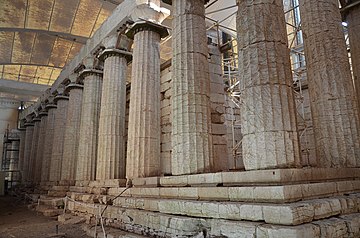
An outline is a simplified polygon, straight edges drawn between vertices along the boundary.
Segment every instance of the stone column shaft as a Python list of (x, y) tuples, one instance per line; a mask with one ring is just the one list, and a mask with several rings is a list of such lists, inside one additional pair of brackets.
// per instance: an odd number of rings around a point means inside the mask
[(360, 108), (360, 5), (357, 5), (349, 10), (349, 12), (347, 16), (348, 28), (348, 32), (350, 44), (350, 48), (352, 67), (353, 71), (354, 81), (357, 97), (358, 109), (359, 112)]
[(81, 112), (82, 102), (83, 86), (76, 84), (72, 84), (68, 86), (69, 94), (69, 105), (67, 111), (67, 116), (65, 130), (64, 140), (63, 157), (61, 175), (61, 181), (75, 181), (76, 166), (80, 132)]
[(98, 156), (96, 178), (97, 180), (125, 178), (125, 165), (126, 161), (125, 156), (125, 127), (126, 93), (127, 63), (126, 55), (120, 53), (115, 51), (111, 51), (105, 56), (102, 91), (100, 112), (99, 125)]
[(52, 151), (54, 135), (54, 129), (55, 115), (57, 110), (57, 106), (54, 104), (49, 104), (45, 107), (48, 111), (48, 115), (46, 119), (46, 124), (47, 124), (46, 128), (46, 132), (44, 140), (44, 145), (41, 175), (41, 182), (48, 182), (50, 178), (50, 168)]
[(63, 149), (65, 130), (65, 126), (67, 115), (67, 111), (69, 100), (68, 102), (68, 97), (64, 96), (58, 96), (54, 99), (57, 101), (57, 108), (54, 121), (54, 133), (53, 138), (52, 151), (50, 165), (50, 171), (49, 180), (52, 182), (56, 182), (61, 180), (61, 167), (62, 163)]
[(35, 178), (36, 168), (37, 151), (38, 145), (39, 136), (40, 126), (41, 121), (38, 117), (34, 119), (34, 127), (32, 141), (31, 147), (31, 151), (29, 165), (29, 179), (31, 182), (35, 182)]
[(19, 154), (19, 162), (18, 167), (20, 171), (21, 174), (24, 168), (24, 161), (25, 149), (25, 145), (26, 129), (24, 128), (20, 128), (20, 137)]
[(212, 166), (211, 129), (210, 94), (210, 84), (208, 62), (208, 53), (205, 18), (205, 9), (203, 0), (172, 0), (173, 8), (173, 54), (172, 65), (173, 69), (172, 92), (172, 174), (175, 175), (200, 173), (210, 171)]
[(95, 180), (97, 148), (98, 134), (99, 118), (101, 98), (102, 80), (102, 75), (101, 71), (91, 71), (84, 74), (84, 85), (82, 107), (79, 139), (78, 158), (77, 165), (76, 180)]
[(250, 1), (238, 1), (237, 29), (238, 35), (241, 101), (241, 118), (243, 138), (242, 143), (244, 164), (246, 170), (291, 167), (300, 166), (300, 155), (296, 116), (296, 110), (292, 84), (292, 78), (283, 6), (282, 0), (270, 1), (264, 1), (260, 4)]
[(350, 69), (339, 9), (339, 4), (337, 0), (320, 1), (302, 0), (300, 4), (302, 29), (304, 37), (304, 45), (307, 69), (307, 74), (315, 140), (317, 157), (319, 166), (324, 167), (356, 167), (360, 165), (359, 124), (359, 117), (356, 100)]
[(28, 124), (25, 124), (26, 130), (25, 138), (24, 155), (24, 159), (22, 175), (22, 181), (28, 181), (29, 177), (29, 170), (31, 153), (32, 141), (34, 129), (34, 125), (30, 123), (26, 123)]
[(160, 134), (161, 136), (160, 122), (160, 34), (149, 29), (148, 30), (145, 25), (143, 30), (135, 31), (132, 70), (132, 75), (129, 114), (126, 174), (127, 178), (149, 177), (160, 175)]
[(35, 166), (34, 181), (37, 183), (41, 182), (42, 169), (43, 157), (45, 147), (45, 139), (47, 131), (47, 127), (46, 129), (47, 123), (47, 113), (45, 112), (40, 112), (40, 115), (41, 119), (39, 132), (37, 149), (36, 156)]

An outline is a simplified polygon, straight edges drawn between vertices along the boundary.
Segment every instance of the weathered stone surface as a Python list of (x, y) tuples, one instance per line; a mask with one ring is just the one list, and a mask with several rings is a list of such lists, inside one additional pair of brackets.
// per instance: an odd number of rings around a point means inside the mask
[(69, 92), (69, 104), (67, 110), (67, 115), (65, 127), (63, 159), (62, 161), (61, 180), (64, 181), (74, 181), (75, 179), (76, 167), (78, 151), (79, 144), (80, 130), (81, 114), (82, 100), (82, 96), (83, 86), (76, 84), (70, 84), (67, 89)]
[(94, 180), (95, 178), (97, 151), (98, 134), (99, 118), (101, 98), (102, 82), (102, 72), (95, 70), (91, 71), (91, 70), (83, 75), (84, 79), (84, 83), (83, 96), (81, 118), (79, 139), (78, 156), (76, 175), (76, 180)]
[(21, 128), (20, 131), (20, 137), (19, 154), (19, 160), (18, 167), (21, 173), (23, 172), (24, 168), (24, 164), (25, 148), (26, 133), (26, 129), (25, 128)]
[(101, 102), (99, 124), (98, 155), (96, 179), (112, 179), (125, 178), (125, 121), (126, 99), (126, 91), (127, 61), (125, 56), (115, 52), (108, 54), (105, 59)]
[(57, 106), (53, 104), (49, 104), (51, 105), (47, 105), (48, 113), (46, 130), (45, 141), (43, 155), (41, 178), (42, 183), (44, 183), (49, 182), (50, 170), (51, 157), (54, 133), (54, 127), (56, 108)]
[(347, 18), (346, 17), (348, 24), (348, 33), (350, 44), (351, 61), (352, 65), (354, 79), (354, 83), (357, 96), (358, 107), (358, 111), (360, 111), (360, 107), (359, 109), (360, 103), (360, 56), (359, 58), (360, 52), (360, 6), (358, 5), (353, 7), (352, 7), (348, 13)]
[(300, 155), (297, 129), (296, 112), (292, 83), (292, 78), (284, 15), (283, 4), (281, 0), (267, 1), (259, 3), (251, 1), (238, 1), (237, 29), (240, 64), (240, 88), (242, 97), (241, 108), (241, 122), (243, 136), (242, 143), (245, 170), (251, 170), (286, 167), (294, 167), (300, 165)]
[(35, 177), (36, 168), (37, 152), (38, 143), (39, 139), (40, 125), (41, 122), (39, 118), (35, 118), (34, 121), (34, 126), (33, 135), (31, 141), (31, 151), (29, 161), (29, 168), (28, 177), (30, 182), (34, 183), (36, 182)]
[(174, 0), (173, 3), (173, 55), (172, 62), (173, 68), (172, 91), (172, 146), (172, 175), (191, 174), (199, 173), (210, 171), (212, 164), (210, 94), (210, 84), (208, 60), (208, 48), (207, 48), (204, 1), (198, 0)]
[(45, 139), (47, 131), (47, 123), (48, 119), (47, 117), (47, 113), (43, 113), (41, 116), (40, 128), (39, 133), (37, 149), (36, 156), (35, 168), (34, 179), (37, 183), (40, 183), (42, 180), (42, 169), (43, 159), (45, 147)]
[(29, 178), (29, 171), (31, 152), (32, 142), (34, 129), (34, 125), (32, 124), (27, 124), (26, 127), (25, 141), (24, 152), (24, 159), (22, 175), (22, 181), (28, 181), (32, 178)]
[(160, 43), (160, 34), (154, 31), (148, 30), (145, 30), (135, 33), (132, 69), (132, 76), (130, 100), (129, 122), (128, 129), (127, 155), (126, 166), (126, 178), (132, 178), (157, 176), (161, 174), (160, 166), (160, 138), (161, 134), (160, 121)]
[(52, 151), (50, 164), (50, 168), (49, 181), (60, 181), (61, 177), (61, 169), (64, 147), (64, 141), (65, 129), (67, 114), (68, 105), (69, 101), (67, 96), (59, 96), (55, 99), (57, 102), (57, 108), (54, 120), (54, 133), (53, 138)]
[(266, 225), (262, 225), (258, 226), (256, 230), (257, 238), (300, 238), (305, 237), (318, 238), (322, 237), (321, 234), (320, 229), (318, 226), (311, 224), (306, 224), (304, 225), (297, 226), (293, 227), (281, 226)]
[(338, 1), (334, 0), (326, 1), (317, 1), (305, 0), (300, 2), (301, 18), (301, 22), (304, 38), (304, 45), (307, 69), (307, 74), (316, 147), (316, 153), (319, 164), (323, 167), (358, 167), (360, 162), (359, 125), (359, 117), (350, 69), (344, 36), (342, 29)]

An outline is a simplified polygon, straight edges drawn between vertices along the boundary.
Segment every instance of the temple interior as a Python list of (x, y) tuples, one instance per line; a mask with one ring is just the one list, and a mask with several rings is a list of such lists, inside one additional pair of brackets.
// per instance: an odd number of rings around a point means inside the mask
[[(124, 237), (269, 238), (360, 238), (360, 0), (77, 0), (0, 0), (0, 135), (1, 144), (0, 195), (23, 200), (29, 209), (58, 220), (59, 224), (81, 219), (81, 229), (86, 230), (89, 237)], [(41, 237), (72, 237), (65, 233)], [(30, 237), (25, 235), (3, 237)]]

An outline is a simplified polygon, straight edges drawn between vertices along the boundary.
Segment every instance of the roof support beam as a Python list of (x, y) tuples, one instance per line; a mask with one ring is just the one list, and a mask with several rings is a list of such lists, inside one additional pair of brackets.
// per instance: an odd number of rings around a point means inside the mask
[(0, 32), (29, 32), (41, 34), (45, 34), (54, 36), (70, 41), (74, 41), (83, 44), (85, 44), (88, 38), (86, 37), (76, 35), (68, 34), (70, 33), (59, 32), (44, 30), (35, 29), (27, 28), (20, 28), (4, 27), (0, 27)]
[(35, 84), (10, 80), (5, 79), (1, 78), (0, 81), (0, 92), (18, 95), (24, 95), (38, 97), (42, 95), (49, 87), (50, 86), (45, 85)]

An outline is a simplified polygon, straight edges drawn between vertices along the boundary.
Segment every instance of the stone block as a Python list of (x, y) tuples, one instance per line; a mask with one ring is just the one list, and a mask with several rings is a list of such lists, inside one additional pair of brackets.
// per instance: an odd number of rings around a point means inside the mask
[(225, 135), (227, 133), (226, 129), (226, 125), (224, 124), (212, 124), (211, 127), (212, 129), (211, 133), (214, 135)]
[(255, 223), (241, 222), (222, 220), (214, 219), (210, 222), (210, 232), (209, 232), (212, 237), (218, 237), (237, 238), (241, 237), (248, 238), (252, 238), (256, 237), (256, 226), (259, 224)]
[(214, 200), (219, 201), (224, 200), (228, 200), (229, 198), (228, 188), (224, 187), (199, 187), (198, 190), (198, 195), (201, 200)]
[(192, 175), (188, 175), (188, 184), (192, 186), (216, 186), (222, 183), (222, 177), (221, 173), (208, 173), (204, 174), (200, 174)]
[(315, 222), (312, 223), (315, 224), (319, 227), (320, 227), (321, 238), (334, 237), (347, 237), (348, 232), (347, 227), (347, 225), (345, 221), (341, 219), (337, 218), (332, 218), (328, 219)]
[(296, 226), (279, 226), (264, 224), (266, 225), (261, 225), (256, 228), (256, 230), (257, 238), (303, 238), (308, 237), (315, 238), (319, 238), (321, 237), (320, 228), (317, 226), (312, 224), (308, 224)]
[(160, 178), (158, 177), (148, 177), (146, 178), (136, 178), (132, 179), (132, 185), (135, 187), (158, 187), (160, 184)]

